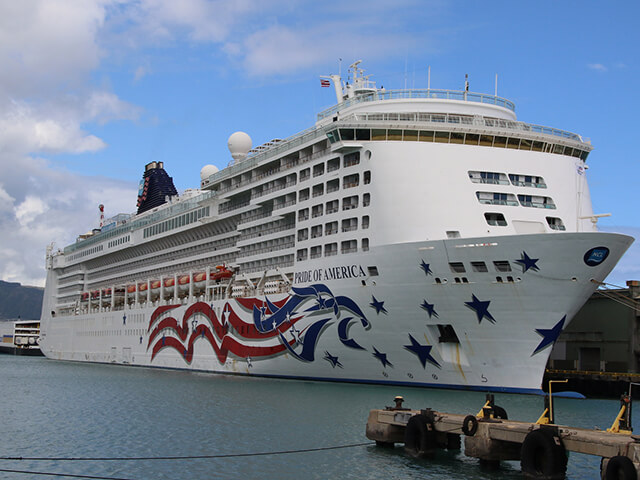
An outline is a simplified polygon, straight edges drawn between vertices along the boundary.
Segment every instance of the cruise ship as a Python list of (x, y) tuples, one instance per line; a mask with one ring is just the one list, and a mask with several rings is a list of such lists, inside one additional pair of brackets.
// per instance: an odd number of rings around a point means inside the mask
[(337, 104), (318, 114), (315, 125), (286, 139), (276, 139), (254, 148), (247, 133), (233, 132), (228, 141), (232, 159), (224, 170), (208, 164), (200, 171), (200, 187), (179, 194), (162, 162), (147, 163), (140, 186), (136, 214), (114, 216), (64, 249), (47, 248), (47, 279), (41, 323), (41, 348), (47, 358), (280, 378), (532, 393), (539, 393), (547, 358), (559, 335), (634, 240), (625, 235), (598, 232), (587, 183), (587, 159), (593, 147), (581, 135), (517, 120), (514, 103), (501, 97), (462, 90), (378, 88), (357, 62), (351, 64), (346, 82), (340, 75), (321, 76), (321, 85), (335, 88)]

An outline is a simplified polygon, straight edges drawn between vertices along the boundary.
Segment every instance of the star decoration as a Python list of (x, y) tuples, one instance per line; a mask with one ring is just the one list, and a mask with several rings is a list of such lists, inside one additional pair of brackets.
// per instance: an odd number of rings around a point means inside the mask
[(374, 346), (373, 349), (375, 353), (371, 354), (381, 362), (383, 367), (386, 368), (387, 364), (388, 365), (392, 367), (394, 366), (387, 360), (387, 355), (388, 354), (379, 352)]
[(433, 273), (430, 268), (430, 265), (424, 262), (426, 261), (422, 260), (420, 266), (424, 271), (425, 273), (425, 275), (433, 275)]
[(534, 259), (529, 257), (525, 251), (522, 252), (522, 258), (514, 261), (521, 265), (523, 269), (523, 274), (530, 269), (534, 271), (539, 271), (539, 267), (535, 264), (540, 260), (537, 258)]
[(490, 301), (480, 301), (476, 296), (472, 294), (472, 302), (465, 302), (465, 305), (471, 309), (475, 310), (479, 323), (481, 323), (482, 319), (486, 317), (491, 323), (495, 323), (494, 317), (490, 314), (488, 310)]
[(550, 329), (535, 329), (536, 333), (540, 335), (542, 339), (540, 343), (536, 348), (532, 354), (532, 356), (544, 349), (548, 346), (554, 344), (561, 332), (566, 318), (566, 314), (555, 326)]
[(425, 310), (429, 314), (429, 318), (433, 317), (437, 318), (439, 317), (437, 313), (434, 308), (434, 304), (429, 304), (426, 299), (425, 299), (421, 305), (421, 308)]
[(437, 367), (441, 369), (441, 365), (435, 360), (431, 354), (432, 346), (430, 345), (420, 345), (416, 339), (409, 333), (409, 338), (411, 342), (411, 345), (404, 345), (404, 348), (417, 355), (420, 361), (424, 368), (426, 368), (426, 361)]
[(338, 361), (338, 357), (337, 356), (333, 356), (327, 351), (325, 351), (325, 354), (324, 359), (331, 363), (332, 367), (334, 368), (337, 366), (343, 369), (343, 365)]
[(373, 300), (370, 304), (371, 307), (375, 309), (377, 314), (381, 312), (387, 315), (387, 311), (384, 307), (384, 301), (379, 301), (374, 297), (376, 296), (372, 296), (372, 300)]

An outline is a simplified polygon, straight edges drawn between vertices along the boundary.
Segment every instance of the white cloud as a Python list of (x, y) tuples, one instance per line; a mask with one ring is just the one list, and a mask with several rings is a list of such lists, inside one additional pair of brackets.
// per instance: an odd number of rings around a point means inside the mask
[(602, 64), (598, 63), (592, 63), (594, 64), (589, 64), (586, 66), (590, 69), (601, 72), (605, 72), (609, 69), (607, 67)]

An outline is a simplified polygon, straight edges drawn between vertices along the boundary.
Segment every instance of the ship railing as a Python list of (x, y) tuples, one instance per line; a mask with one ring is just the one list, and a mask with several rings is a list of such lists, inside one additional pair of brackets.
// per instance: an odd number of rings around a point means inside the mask
[(260, 213), (252, 215), (247, 217), (241, 218), (238, 222), (238, 224), (242, 224), (247, 223), (264, 218), (269, 217), (272, 215), (272, 211), (268, 211), (266, 212)]
[(252, 196), (252, 198), (258, 198), (273, 192), (285, 189), (286, 188), (296, 185), (296, 181), (290, 181), (282, 184), (276, 185), (275, 185), (269, 188), (263, 190), (259, 192), (255, 192)]
[(276, 251), (283, 250), (293, 247), (295, 243), (292, 241), (288, 242), (278, 245), (272, 245), (267, 247), (250, 249), (243, 250), (239, 253), (238, 258), (251, 256), (263, 253), (272, 252)]
[(230, 202), (223, 204), (222, 203), (219, 207), (219, 214), (225, 213), (234, 210), (236, 210), (249, 205), (250, 204), (250, 200), (245, 200), (247, 201), (235, 202)]
[(282, 231), (288, 230), (295, 227), (295, 223), (288, 223), (282, 226), (272, 227), (267, 229), (254, 232), (250, 234), (242, 235), (241, 240), (245, 240), (253, 238), (266, 236), (275, 233)]
[(273, 210), (275, 210), (287, 207), (296, 204), (296, 201), (294, 200), (289, 200), (291, 201), (287, 201), (281, 204), (274, 204), (273, 206)]
[(493, 95), (454, 90), (426, 89), (409, 89), (389, 90), (379, 89), (378, 91), (356, 96), (331, 107), (319, 113), (317, 116), (318, 121), (335, 115), (340, 111), (355, 105), (366, 102), (392, 100), (407, 99), (435, 99), (454, 100), (496, 105), (510, 110), (515, 112), (515, 104), (507, 99)]

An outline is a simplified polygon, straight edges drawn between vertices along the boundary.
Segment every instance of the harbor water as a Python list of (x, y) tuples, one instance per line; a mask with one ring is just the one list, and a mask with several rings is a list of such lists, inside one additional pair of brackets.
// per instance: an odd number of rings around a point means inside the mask
[[(415, 460), (405, 455), (400, 445), (391, 450), (376, 447), (364, 434), (369, 410), (393, 404), (394, 395), (403, 395), (408, 408), (427, 408), (459, 414), (477, 413), (484, 403), (485, 393), (474, 392), (252, 378), (120, 366), (58, 362), (42, 358), (0, 355), (0, 401), (3, 409), (0, 430), (0, 478), (15, 480), (53, 478), (52, 473), (88, 478), (197, 480), (202, 479), (422, 479), (522, 479), (518, 462), (503, 462), (499, 471), (484, 471), (476, 459), (465, 457), (463, 453), (442, 451), (432, 460)], [(555, 399), (556, 423), (580, 427), (607, 429), (617, 414), (619, 402), (615, 400), (591, 399)], [(542, 410), (542, 396), (496, 394), (496, 403), (505, 408), (511, 420), (536, 421)], [(570, 453), (567, 479), (599, 478), (600, 458)], [(6, 460), (7, 457), (53, 457), (57, 460)], [(146, 460), (105, 460), (125, 457), (154, 457)], [(192, 457), (217, 456), (213, 458), (166, 459), (161, 457)], [(103, 458), (99, 460), (64, 460), (73, 457)]]

